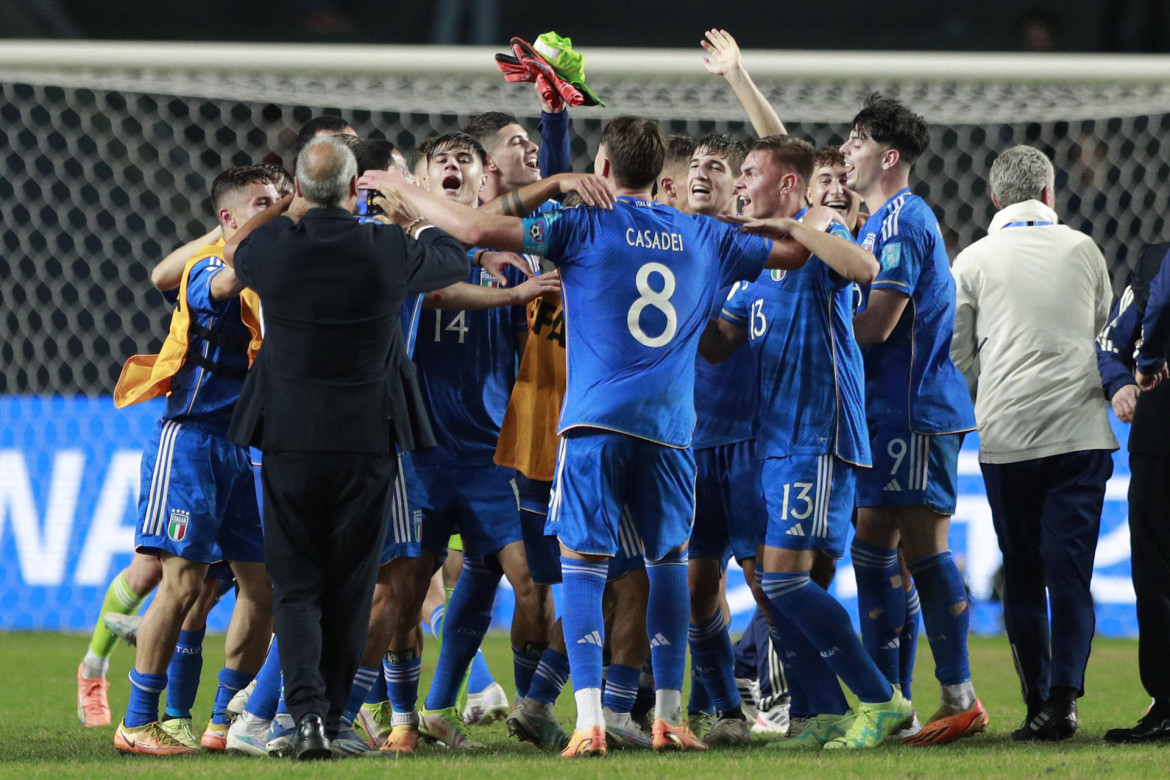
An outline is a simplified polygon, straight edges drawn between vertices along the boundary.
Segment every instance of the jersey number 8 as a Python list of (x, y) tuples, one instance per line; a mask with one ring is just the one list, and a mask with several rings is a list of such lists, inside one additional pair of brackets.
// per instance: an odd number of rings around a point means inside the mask
[[(672, 270), (662, 263), (650, 262), (642, 266), (636, 274), (635, 283), (639, 296), (628, 310), (627, 323), (629, 331), (639, 343), (652, 348), (662, 347), (671, 341), (677, 330), (677, 312), (669, 301), (676, 288), (676, 281)], [(657, 336), (650, 336), (641, 328), (640, 319), (643, 310), (649, 306), (655, 308), (662, 312), (666, 320), (666, 325), (662, 333)], [(650, 285), (650, 276), (655, 273), (662, 277), (663, 283), (661, 290), (655, 290)]]

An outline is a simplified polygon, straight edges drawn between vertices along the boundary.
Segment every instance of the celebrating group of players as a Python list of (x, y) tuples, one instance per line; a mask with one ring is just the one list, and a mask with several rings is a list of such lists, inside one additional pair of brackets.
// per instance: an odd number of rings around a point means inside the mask
[[(403, 455), (362, 658), (344, 712), (330, 714), (335, 754), (414, 753), (421, 737), (459, 750), (480, 747), (467, 725), (500, 714), (512, 735), (568, 757), (602, 755), (611, 747), (692, 750), (747, 744), (754, 729), (788, 729), (778, 748), (866, 749), (893, 737), (916, 746), (941, 745), (983, 730), (989, 719), (972, 686), (967, 657), (968, 598), (946, 539), (955, 506), (958, 448), (975, 421), (967, 385), (949, 357), (956, 294), (942, 237), (931, 209), (908, 189), (911, 168), (930, 140), (925, 120), (894, 99), (871, 95), (839, 150), (792, 138), (743, 68), (730, 35), (707, 32), (708, 70), (729, 80), (760, 138), (665, 136), (652, 120), (623, 116), (606, 124), (590, 175), (569, 173), (568, 112), (545, 103), (538, 147), (514, 117), (492, 111), (419, 147), (413, 166), (389, 141), (361, 140), (341, 118), (319, 117), (301, 131), (298, 148), (325, 134), (343, 140), (358, 161), (359, 219), (412, 226), (428, 221), (472, 247), (468, 280), (408, 302), (401, 323), (440, 445)], [(252, 460), (224, 435), (252, 355), (262, 346), (262, 305), (223, 262), (223, 246), (249, 219), (293, 192), (293, 180), (279, 167), (259, 165), (226, 170), (212, 186), (217, 229), (168, 256), (151, 275), (156, 287), (176, 291), (177, 308), (160, 355), (129, 360), (114, 396), (119, 406), (166, 394), (166, 411), (144, 451), (136, 558), (111, 584), (102, 612), (133, 614), (156, 584), (156, 597), (138, 629), (129, 707), (113, 738), (122, 752), (172, 756), (207, 749), (271, 755), (289, 752), (293, 727), (282, 705), (279, 645), (297, 637), (270, 638), (272, 593), (263, 568), (263, 542)], [(200, 739), (190, 725), (206, 616), (233, 579), (237, 592), (212, 719)], [(750, 686), (729, 636), (722, 587), (729, 556), (735, 556), (758, 603), (754, 653), (766, 671)], [(511, 633), (516, 693), (511, 703), (478, 654), (502, 575), (517, 596)], [(105, 674), (114, 640), (100, 622), (78, 674), (79, 715), (86, 726), (109, 724)], [(909, 697), (919, 613), (935, 659), (942, 703), (921, 725)], [(862, 637), (828, 589), (853, 525), (851, 552), (858, 583)], [(417, 703), (423, 618), (443, 641), (423, 708)], [(571, 677), (577, 708), (575, 728), (566, 735), (552, 708)], [(681, 701), (688, 646), (692, 657), (692, 702)], [(447, 554), (453, 533), (462, 537), (462, 572)], [(562, 583), (561, 615), (555, 614), (550, 585)], [(457, 705), (466, 680), (470, 705)], [(841, 681), (860, 703), (850, 708)]]

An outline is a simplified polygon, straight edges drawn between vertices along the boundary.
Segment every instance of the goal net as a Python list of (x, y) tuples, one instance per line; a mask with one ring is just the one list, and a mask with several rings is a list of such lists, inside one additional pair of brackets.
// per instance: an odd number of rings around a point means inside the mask
[[(488, 49), (7, 42), (0, 55), (0, 395), (102, 396), (110, 393), (123, 360), (130, 354), (157, 351), (170, 311), (149, 283), (149, 269), (170, 250), (214, 226), (207, 188), (224, 167), (278, 157), (290, 165), (297, 128), (316, 113), (342, 114), (363, 137), (386, 137), (408, 151), (426, 137), (460, 128), (472, 116), (487, 109), (513, 112), (534, 132), (539, 106), (530, 85), (504, 83)], [(1170, 213), (1170, 64), (1150, 57), (941, 55), (745, 52), (745, 63), (792, 133), (818, 144), (840, 144), (866, 93), (877, 90), (900, 97), (931, 123), (931, 145), (916, 167), (911, 186), (937, 210), (952, 255), (984, 234), (993, 212), (985, 177), (996, 154), (1013, 143), (1035, 144), (1055, 159), (1058, 211), (1067, 223), (1090, 234), (1102, 248), (1118, 283), (1143, 243), (1165, 238), (1165, 215)], [(587, 171), (604, 121), (631, 112), (659, 119), (669, 132), (751, 134), (744, 113), (723, 80), (705, 73), (698, 51), (587, 51), (589, 82), (608, 107), (571, 110), (574, 169)], [(54, 467), (47, 455), (30, 474), (33, 505), (48, 502), (37, 480), (52, 481)], [(0, 547), (3, 541), (4, 503), (21, 491), (0, 484)], [(1112, 584), (1124, 591), (1128, 569), (1124, 550)], [(36, 542), (49, 545), (47, 516)], [(994, 568), (992, 550), (976, 568)], [(0, 417), (22, 415), (22, 407), (0, 411)], [(101, 576), (89, 572), (83, 584), (93, 586)], [(70, 559), (84, 542), (73, 538)], [(122, 550), (131, 545), (122, 526)]]

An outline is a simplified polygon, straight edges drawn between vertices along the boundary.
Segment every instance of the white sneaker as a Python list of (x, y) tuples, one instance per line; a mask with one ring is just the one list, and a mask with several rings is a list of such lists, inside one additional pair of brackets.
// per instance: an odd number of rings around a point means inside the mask
[(509, 699), (505, 690), (499, 683), (494, 681), (480, 693), (468, 693), (467, 702), (462, 715), (465, 724), (469, 726), (486, 725), (506, 718), (510, 711)]
[(102, 618), (104, 624), (111, 634), (120, 638), (132, 647), (136, 646), (137, 633), (143, 617), (141, 614), (133, 615), (126, 615), (112, 611), (103, 613)]
[(256, 681), (254, 677), (249, 684), (235, 693), (227, 705), (225, 714), (230, 724), (235, 721), (243, 712), (256, 686)]
[(756, 680), (748, 678), (740, 678), (736, 677), (735, 681), (741, 700), (741, 706), (746, 718), (750, 721), (755, 720), (758, 712), (758, 684)]
[(755, 722), (750, 730), (755, 734), (768, 734), (783, 735), (789, 732), (789, 708), (787, 703), (780, 703), (775, 705), (769, 711), (758, 711)]
[(243, 711), (232, 723), (229, 728), (226, 740), (226, 753), (260, 756), (267, 756), (268, 737), (271, 721)]
[(923, 729), (919, 721), (916, 711), (912, 715), (912, 720), (909, 726), (891, 735), (890, 739), (896, 742), (900, 742), (905, 739), (914, 736)]

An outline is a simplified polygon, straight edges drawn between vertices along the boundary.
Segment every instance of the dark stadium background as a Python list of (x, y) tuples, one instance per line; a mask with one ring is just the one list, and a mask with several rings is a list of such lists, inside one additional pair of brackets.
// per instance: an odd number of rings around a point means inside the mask
[[(717, 25), (734, 31), (744, 48), (1010, 51), (1029, 47), (1024, 41), (1025, 18), (1049, 28), (1054, 49), (1065, 51), (1167, 51), (1170, 13), (1162, 0), (986, 0), (976, 3), (900, 0), (896, 3), (877, 3), (864, 0), (713, 3), (708, 0), (677, 0), (541, 2), (537, 0), (493, 0), (498, 9), (497, 33), (489, 43), (503, 43), (513, 34), (526, 35), (552, 29), (571, 35), (578, 46), (685, 47), (695, 45), (702, 30)], [(431, 43), (432, 20), (439, 0), (405, 0), (377, 3), (366, 0), (207, 0), (197, 3), (160, 3), (155, 0), (0, 0), (0, 37), (77, 37), (137, 40), (328, 41), (355, 43)], [(467, 22), (459, 40), (470, 41), (470, 7), (483, 0), (461, 0)]]

